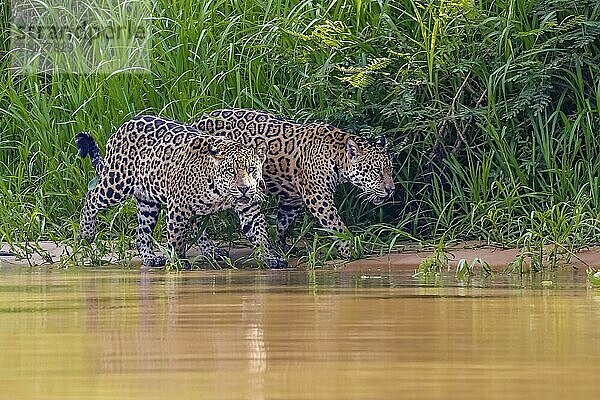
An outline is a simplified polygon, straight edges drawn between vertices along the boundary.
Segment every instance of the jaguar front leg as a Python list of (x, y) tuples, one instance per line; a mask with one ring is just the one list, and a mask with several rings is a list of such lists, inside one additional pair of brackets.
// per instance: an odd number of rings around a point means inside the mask
[(265, 219), (261, 211), (259, 203), (254, 202), (250, 203), (244, 204), (234, 203), (234, 209), (239, 217), (241, 229), (245, 236), (253, 246), (257, 247), (261, 246), (265, 252), (265, 257), (268, 264), (269, 268), (276, 269), (287, 267), (287, 262), (280, 256), (271, 249), (268, 234), (268, 227)]
[[(303, 202), (322, 228), (333, 232), (344, 233), (348, 231), (339, 214), (334, 202), (332, 191), (315, 185), (305, 186), (302, 192)], [(340, 258), (347, 259), (351, 259), (350, 243), (346, 241), (339, 241), (336, 245), (336, 249)]]

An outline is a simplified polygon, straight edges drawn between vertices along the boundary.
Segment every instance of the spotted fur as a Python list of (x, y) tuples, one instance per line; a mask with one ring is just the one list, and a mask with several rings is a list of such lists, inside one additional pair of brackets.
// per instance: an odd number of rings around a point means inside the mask
[[(276, 268), (286, 266), (285, 262), (269, 249), (267, 224), (260, 210), (259, 201), (262, 195), (259, 184), (262, 180), (262, 168), (265, 157), (265, 145), (257, 142), (252, 149), (230, 139), (206, 135), (190, 125), (152, 116), (139, 116), (125, 123), (108, 139), (105, 161), (101, 157), (97, 145), (88, 133), (79, 133), (76, 138), (76, 144), (82, 157), (90, 156), (99, 180), (98, 185), (89, 191), (82, 214), (78, 235), (80, 239), (93, 240), (96, 234), (96, 218), (99, 211), (132, 196), (136, 198), (138, 223), (136, 244), (144, 266), (164, 266), (165, 258), (155, 256), (152, 247), (152, 235), (161, 206), (166, 206), (168, 242), (171, 250), (179, 257), (185, 260), (186, 247), (185, 242), (186, 232), (194, 215), (206, 215), (232, 207), (238, 214), (243, 232), (252, 244), (264, 247), (270, 267)], [(204, 240), (202, 250), (206, 255), (223, 254), (210, 241)]]
[[(249, 146), (265, 140), (268, 148), (264, 169), (264, 177), (268, 193), (278, 197), (277, 230), (279, 242), (285, 247), (286, 232), (304, 207), (308, 209), (323, 228), (338, 232), (346, 231), (346, 227), (340, 217), (334, 202), (334, 193), (338, 185), (349, 182), (361, 189), (361, 196), (375, 204), (381, 204), (393, 194), (395, 187), (392, 175), (392, 164), (386, 149), (385, 138), (381, 137), (378, 143), (374, 144), (330, 125), (319, 123), (301, 124), (263, 112), (246, 109), (225, 109), (215, 111), (196, 120), (192, 125), (206, 133), (239, 141)], [(350, 258), (348, 243), (343, 243), (337, 248), (343, 258)]]

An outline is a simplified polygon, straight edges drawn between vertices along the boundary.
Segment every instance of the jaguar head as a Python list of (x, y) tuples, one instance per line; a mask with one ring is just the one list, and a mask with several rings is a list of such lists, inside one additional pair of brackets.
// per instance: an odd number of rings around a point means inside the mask
[(262, 199), (263, 197), (262, 187), (264, 184), (262, 176), (263, 164), (266, 158), (266, 145), (262, 143), (253, 149), (245, 146), (240, 143), (229, 140), (223, 141), (223, 143), (209, 147), (209, 154), (216, 160), (216, 180), (224, 190), (236, 203), (245, 204)]
[(392, 173), (392, 162), (387, 152), (386, 141), (382, 135), (375, 144), (365, 141), (348, 138), (346, 142), (346, 153), (349, 163), (349, 167), (346, 173), (350, 182), (362, 191), (361, 196), (376, 205), (381, 204), (392, 196), (395, 190), (395, 186)]

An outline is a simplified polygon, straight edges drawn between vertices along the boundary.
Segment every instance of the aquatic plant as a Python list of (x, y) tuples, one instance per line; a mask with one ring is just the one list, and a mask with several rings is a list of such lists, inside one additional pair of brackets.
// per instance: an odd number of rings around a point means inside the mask
[(421, 261), (416, 270), (414, 275), (415, 277), (431, 275), (439, 275), (443, 271), (449, 269), (449, 261), (447, 245), (443, 236), (432, 248), (432, 254)]
[(479, 258), (475, 258), (470, 262), (466, 259), (460, 259), (457, 264), (456, 273), (456, 278), (461, 281), (467, 279), (471, 276), (475, 274), (475, 269), (479, 267), (480, 275), (493, 276), (492, 270), (489, 264), (485, 261)]
[(588, 280), (592, 286), (596, 287), (600, 287), (600, 270), (597, 270), (590, 267), (590, 268), (587, 269), (587, 276)]

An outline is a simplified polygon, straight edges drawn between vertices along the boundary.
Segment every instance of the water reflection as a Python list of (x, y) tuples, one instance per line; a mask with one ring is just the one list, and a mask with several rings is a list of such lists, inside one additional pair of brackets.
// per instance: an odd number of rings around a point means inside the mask
[[(527, 396), (593, 398), (600, 364), (600, 353), (595, 350), (599, 338), (600, 306), (598, 291), (586, 288), (584, 272), (568, 271), (550, 276), (475, 278), (466, 285), (449, 274), (440, 277), (446, 286), (422, 285), (409, 271), (370, 276), (348, 272), (262, 271), (201, 271), (184, 274), (114, 270), (103, 271), (3, 270), (0, 274), (0, 380), (5, 398), (128, 398), (201, 397), (247, 399), (280, 398), (518, 398)], [(541, 286), (541, 280), (552, 280), (552, 287)]]

